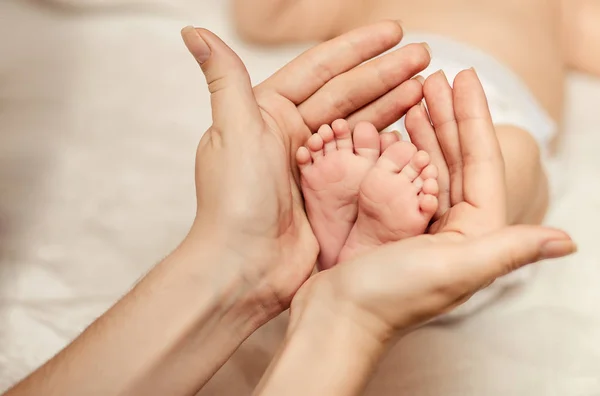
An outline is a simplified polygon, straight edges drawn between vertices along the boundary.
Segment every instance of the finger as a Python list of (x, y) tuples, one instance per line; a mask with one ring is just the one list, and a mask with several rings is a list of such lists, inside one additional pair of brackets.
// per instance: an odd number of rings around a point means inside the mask
[[(185, 45), (200, 65), (205, 76), (210, 91), (213, 123), (219, 126), (222, 133), (233, 131), (249, 130), (248, 126), (252, 121), (262, 123), (262, 118), (254, 96), (250, 78), (244, 64), (234, 51), (230, 48), (219, 38), (208, 30), (186, 27), (181, 32)], [(230, 116), (235, 113), (235, 117)]]
[(386, 94), (380, 97), (347, 117), (347, 119), (352, 128), (358, 123), (362, 121), (366, 121), (372, 123), (378, 130), (382, 130), (395, 122), (404, 116), (408, 110), (422, 99), (422, 85), (418, 80), (412, 79), (401, 84)]
[(520, 226), (506, 227), (506, 228), (475, 240), (460, 243), (447, 253), (446, 257), (452, 257), (448, 265), (451, 269), (447, 284), (455, 284), (465, 291), (474, 292), (491, 283), (497, 278), (514, 271), (526, 265), (545, 259), (562, 257), (576, 252), (576, 246), (567, 233), (559, 230), (537, 226)]
[(281, 69), (271, 77), (256, 87), (257, 90), (273, 90), (296, 104), (302, 103), (330, 80), (339, 75), (382, 53), (398, 44), (403, 36), (402, 27), (395, 21), (384, 21), (356, 29), (319, 45), (307, 51)]
[(405, 124), (407, 132), (412, 142), (418, 149), (429, 153), (432, 162), (438, 169), (438, 176), (437, 180), (439, 186), (438, 209), (434, 217), (437, 219), (445, 213), (450, 207), (450, 179), (447, 164), (426, 110), (425, 106), (421, 103), (420, 105), (413, 106), (406, 114)]
[(395, 131), (391, 131), (393, 132), (386, 132), (380, 133), (380, 152), (382, 153), (386, 150), (392, 145), (400, 140), (399, 132)]
[(430, 60), (429, 52), (423, 44), (410, 44), (391, 53), (355, 68), (330, 80), (320, 89), (299, 106), (299, 110), (308, 126), (313, 130), (322, 124), (329, 123), (338, 118), (344, 118), (379, 98), (408, 80), (421, 71), (427, 66)]
[(490, 207), (490, 212), (506, 217), (506, 193), (503, 158), (492, 121), (484, 91), (478, 78), (473, 70), (467, 70), (458, 74), (454, 82), (454, 109), (459, 129), (460, 143), (463, 160), (463, 186), (465, 200), (477, 207)]
[(458, 133), (458, 126), (455, 120), (452, 89), (449, 84), (444, 73), (441, 71), (430, 76), (424, 83), (424, 95), (431, 119), (433, 125), (448, 168), (450, 180), (450, 191), (451, 205), (455, 205), (463, 200), (463, 190), (462, 159), (460, 149), (460, 143)]

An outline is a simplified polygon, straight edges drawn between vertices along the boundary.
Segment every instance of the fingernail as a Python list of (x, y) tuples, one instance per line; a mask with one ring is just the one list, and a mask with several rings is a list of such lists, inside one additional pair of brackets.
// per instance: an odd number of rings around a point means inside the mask
[(421, 84), (422, 85), (423, 85), (425, 81), (424, 77), (423, 77), (419, 75), (418, 75), (413, 78), (413, 79), (420, 82)]
[(447, 80), (447, 77), (445, 73), (442, 69), (438, 70), (437, 73), (439, 73), (441, 75)]
[(181, 33), (185, 43), (187, 47), (190, 52), (200, 64), (201, 64), (208, 60), (211, 54), (210, 48), (201, 36), (197, 29), (192, 26), (188, 26), (183, 28)]
[(425, 42), (420, 43), (423, 45), (428, 52), (431, 58), (432, 55), (432, 52), (431, 47)]
[(469, 70), (473, 71), (476, 75), (478, 74), (474, 67), (471, 67)]
[(540, 259), (548, 259), (557, 258), (569, 255), (574, 253), (577, 251), (577, 247), (575, 243), (571, 240), (553, 240), (545, 243), (540, 250)]

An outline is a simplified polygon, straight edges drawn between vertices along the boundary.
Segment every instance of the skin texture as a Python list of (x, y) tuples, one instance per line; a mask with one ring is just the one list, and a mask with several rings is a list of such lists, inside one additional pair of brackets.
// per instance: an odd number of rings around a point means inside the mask
[(600, 17), (600, 5), (597, 0), (533, 0), (525, 2), (520, 1), (480, 0), (427, 0), (418, 2), (403, 0), (351, 0), (304, 0), (293, 2), (281, 0), (257, 0), (251, 3), (240, 0), (234, 0), (233, 16), (239, 31), (247, 40), (274, 44), (292, 41), (321, 40), (331, 37), (354, 27), (385, 18), (398, 18), (407, 30), (424, 31), (443, 35), (482, 49), (507, 65), (524, 80), (538, 99), (555, 120), (559, 120), (562, 108), (564, 74), (567, 67), (600, 75), (600, 55), (591, 49), (600, 46), (600, 28), (597, 22)]
[(454, 188), (448, 211), (433, 224), (433, 234), (419, 236), (388, 244), (313, 276), (302, 288), (292, 302), (290, 322), (285, 340), (255, 392), (259, 395), (304, 395), (309, 394), (360, 395), (378, 361), (393, 341), (421, 324), (462, 304), (477, 291), (487, 286), (497, 278), (529, 263), (570, 253), (575, 247), (562, 231), (530, 226), (507, 226), (504, 217), (506, 205), (502, 155), (486, 104), (484, 92), (474, 72), (466, 71), (457, 76), (450, 101), (428, 103), (429, 107), (450, 106), (456, 116), (456, 133), (453, 137), (443, 136), (431, 127), (420, 132), (428, 135), (441, 146), (444, 153), (451, 153), (451, 147), (462, 149), (457, 157), (445, 154), (446, 162), (453, 163), (460, 159), (460, 165), (448, 177)]
[[(429, 163), (429, 156), (425, 151), (418, 152), (412, 143), (400, 142), (397, 134), (380, 134), (371, 123), (361, 122), (352, 132), (346, 120), (337, 120), (330, 126), (324, 125), (308, 139), (306, 145), (298, 149), (296, 157), (301, 174), (301, 185), (308, 217), (321, 249), (319, 257), (319, 270), (328, 269), (339, 262), (356, 255), (361, 251), (390, 241), (423, 234), (437, 208), (437, 169)], [(402, 216), (389, 216), (389, 211), (381, 211), (391, 206), (401, 207)]]
[[(400, 332), (456, 304), (459, 296), (468, 295), (499, 275), (539, 258), (565, 256), (576, 248), (565, 233), (537, 227), (504, 230), (487, 238), (471, 240), (446, 225), (465, 226), (469, 219), (457, 217), (441, 225), (437, 235), (406, 240), (396, 248), (411, 253), (407, 258), (420, 265), (407, 266), (423, 277), (400, 289), (386, 271), (398, 271), (398, 266), (386, 266), (386, 258), (396, 257), (397, 251), (380, 248), (361, 259), (305, 281), (318, 253), (313, 235), (306, 230), (307, 222), (298, 197), (298, 186), (290, 169), (297, 136), (314, 115), (302, 112), (300, 104), (319, 97), (343, 100), (348, 94), (345, 88), (357, 88), (373, 74), (365, 73), (363, 80), (351, 76), (332, 88), (322, 80), (290, 78), (303, 73), (318, 73), (318, 69), (307, 68), (313, 57), (325, 60), (331, 55), (332, 81), (355, 64), (336, 65), (336, 50), (348, 51), (348, 40), (354, 38), (372, 49), (375, 41), (395, 30), (388, 24), (379, 24), (319, 47), (288, 65), (259, 89), (253, 89), (242, 61), (222, 42), (208, 31), (185, 28), (183, 33), (186, 44), (201, 66), (212, 94), (213, 124), (199, 145), (196, 171), (198, 210), (192, 229), (180, 246), (139, 282), (134, 289), (55, 357), (5, 394), (9, 396), (36, 395), (195, 395), (248, 336), (293, 301), (294, 323), (324, 323), (311, 307), (335, 308), (342, 303), (340, 320), (349, 319), (351, 334), (341, 340), (364, 347), (356, 350), (369, 361), (356, 365), (357, 374), (348, 384), (336, 374), (326, 385), (338, 393), (356, 391), (364, 383), (381, 347), (394, 332)], [(461, 203), (452, 206), (449, 212), (482, 214), (486, 209), (475, 201), (465, 201), (471, 212), (457, 209)], [(459, 272), (450, 257), (463, 257), (466, 248), (473, 257)], [(379, 98), (390, 89), (370, 87), (365, 97)], [(359, 107), (335, 107), (331, 113), (347, 112), (351, 116)], [(299, 361), (306, 368), (317, 367), (309, 355)], [(417, 302), (403, 311), (397, 310), (397, 301)], [(371, 282), (363, 282), (365, 270), (373, 264)], [(273, 121), (296, 116), (297, 123), (279, 124)], [(464, 179), (465, 193), (471, 179), (465, 168)], [(434, 271), (423, 270), (422, 262), (433, 264)], [(266, 381), (265, 393), (279, 382)], [(490, 257), (490, 266), (478, 265)], [(395, 293), (380, 293), (392, 286)], [(366, 324), (365, 330), (357, 329), (357, 324)], [(325, 95), (319, 96), (320, 89), (326, 89)], [(239, 117), (227, 117), (233, 111)]]
[[(233, 14), (239, 33), (248, 40), (271, 44), (310, 40), (322, 40), (360, 25), (385, 18), (398, 18), (407, 30), (438, 34), (484, 50), (513, 70), (525, 83), (539, 102), (560, 126), (564, 96), (565, 70), (571, 68), (600, 75), (600, 53), (591, 49), (600, 47), (600, 3), (596, 0), (533, 0), (529, 1), (469, 0), (463, 1), (429, 0), (417, 2), (404, 0), (351, 0), (303, 0), (292, 2), (281, 0), (259, 0), (252, 2), (235, 0)], [(506, 182), (508, 186), (508, 219), (511, 224), (539, 224), (544, 217), (548, 203), (548, 183), (541, 164), (539, 148), (528, 131), (509, 125), (496, 125), (496, 131), (505, 161)], [(435, 95), (425, 84), (425, 95)], [(551, 144), (550, 150), (557, 150), (557, 140)]]
[(185, 42), (204, 72), (211, 95), (213, 123), (199, 144), (196, 163), (197, 215), (189, 235), (173, 253), (159, 264), (128, 294), (60, 353), (9, 391), (6, 395), (190, 395), (198, 391), (251, 333), (288, 307), (293, 296), (312, 272), (319, 247), (307, 221), (299, 191), (293, 159), (296, 150), (317, 125), (345, 117), (353, 125), (357, 118), (383, 122), (402, 114), (396, 103), (408, 101), (406, 109), (421, 100), (421, 84), (408, 79), (427, 65), (430, 55), (420, 44), (404, 51), (397, 51), (371, 64), (358, 66), (366, 60), (396, 45), (402, 36), (402, 30), (395, 22), (383, 22), (353, 32), (311, 49), (254, 89), (242, 61), (221, 40), (207, 30), (187, 28), (182, 32)]
[[(276, 253), (263, 268), (259, 266), (245, 276), (260, 283), (263, 288), (260, 298), (270, 317), (274, 317), (288, 307), (292, 296), (312, 272), (318, 248), (306, 216), (297, 183), (298, 175), (294, 160), (297, 149), (318, 126), (343, 116), (351, 126), (358, 119), (368, 119), (381, 125), (396, 115), (389, 108), (400, 114), (420, 100), (421, 83), (409, 79), (427, 65), (430, 55), (422, 45), (414, 45), (399, 50), (368, 64), (360, 65), (366, 59), (388, 49), (401, 38), (402, 31), (395, 22), (385, 22), (346, 34), (306, 53), (254, 89), (249, 86), (249, 78), (242, 62), (232, 53), (204, 61), (197, 58), (205, 73), (211, 94), (214, 120), (245, 130), (245, 146), (239, 146), (239, 136), (228, 137), (222, 133), (224, 126), (210, 128), (200, 143), (200, 149), (212, 147), (211, 155), (198, 155), (198, 170), (196, 180), (198, 185), (218, 183), (230, 177), (232, 184), (225, 184), (212, 195), (198, 197), (199, 207), (210, 208), (220, 205), (228, 211), (241, 211), (244, 216), (258, 206), (262, 210), (243, 220), (252, 227), (246, 230), (237, 223), (230, 226), (252, 237), (247, 245), (242, 234), (235, 239), (235, 249), (247, 249)], [(231, 107), (222, 103), (250, 102), (251, 98), (257, 102), (250, 107), (244, 107), (237, 124), (230, 117), (230, 110), (216, 110)], [(204, 38), (215, 53), (225, 46), (213, 34), (202, 32)], [(206, 209), (212, 215), (202, 220), (216, 227), (227, 214)], [(245, 90), (236, 89), (228, 97), (226, 88), (239, 80), (246, 82)], [(237, 68), (239, 76), (221, 75), (233, 65)], [(261, 246), (256, 246), (255, 235), (268, 235), (271, 239), (263, 238)], [(187, 37), (188, 46), (193, 48), (192, 36)], [(260, 190), (252, 187), (260, 183), (266, 186)], [(365, 81), (359, 89), (357, 81)], [(400, 69), (391, 68), (396, 63)], [(201, 50), (191, 49), (196, 54)]]

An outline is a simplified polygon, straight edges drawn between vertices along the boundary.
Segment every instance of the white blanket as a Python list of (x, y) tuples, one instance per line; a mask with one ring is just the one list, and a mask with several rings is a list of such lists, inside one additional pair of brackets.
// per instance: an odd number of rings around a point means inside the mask
[[(180, 41), (179, 29), (188, 23), (211, 28), (232, 44), (245, 60), (255, 81), (260, 81), (305, 47), (270, 50), (246, 47), (236, 39), (227, 22), (224, 2), (204, 0), (153, 1), (151, 6), (142, 6), (98, 8), (44, 7), (42, 3), (4, 0), (0, 4), (0, 389), (1, 392), (62, 348), (127, 290), (186, 233), (194, 212), (193, 164), (197, 141), (210, 122), (208, 97), (202, 75)], [(600, 132), (600, 81), (573, 75), (570, 81), (563, 157), (552, 172), (565, 180), (548, 218), (548, 223), (569, 230), (581, 246), (579, 255), (540, 266), (538, 277), (524, 289), (515, 290), (471, 320), (450, 326), (425, 328), (404, 339), (394, 351), (396, 363), (384, 362), (385, 381), (377, 377), (369, 394), (387, 394), (464, 396), (475, 395), (571, 396), (600, 395), (600, 244), (597, 240), (600, 221)], [(202, 394), (248, 394), (269, 360), (285, 323), (276, 321), (251, 338)]]

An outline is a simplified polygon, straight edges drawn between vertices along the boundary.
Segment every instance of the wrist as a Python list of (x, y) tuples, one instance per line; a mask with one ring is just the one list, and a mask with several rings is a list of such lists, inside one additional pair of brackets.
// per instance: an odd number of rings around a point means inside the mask
[(198, 297), (198, 301), (196, 314), (200, 319), (205, 311), (219, 317), (220, 322), (227, 322), (227, 328), (235, 330), (236, 334), (244, 338), (248, 336), (279, 313), (272, 314), (266, 305), (262, 303), (256, 296), (258, 287), (246, 273), (245, 268), (253, 265), (245, 256), (233, 251), (220, 239), (207, 237), (201, 240), (186, 238), (183, 243), (160, 264), (180, 278), (179, 282), (188, 284)]
[(385, 347), (397, 336), (398, 331), (373, 313), (365, 309), (360, 304), (356, 304), (357, 296), (352, 295), (356, 290), (354, 289), (350, 296), (346, 291), (346, 288), (340, 285), (338, 277), (332, 276), (336, 267), (326, 272), (321, 272), (312, 277), (302, 287), (296, 295), (292, 303), (291, 309), (290, 328), (296, 325), (311, 325), (318, 326), (322, 323), (329, 323), (338, 326), (341, 322), (348, 328), (352, 329), (356, 337), (371, 341), (377, 345)]
[(357, 322), (353, 315), (345, 312), (343, 308), (337, 311), (332, 311), (329, 307), (321, 306), (314, 309), (307, 309), (298, 314), (291, 312), (289, 325), (285, 340), (301, 339), (311, 344), (313, 348), (321, 354), (331, 354), (338, 350), (346, 350), (347, 357), (351, 357), (375, 364), (386, 350), (388, 337), (381, 337), (379, 333), (375, 333), (370, 327)]
[(132, 292), (134, 304), (138, 302), (145, 307), (130, 307), (130, 316), (136, 316), (139, 323), (149, 323), (153, 327), (145, 330), (138, 343), (144, 350), (139, 356), (144, 356), (146, 370), (138, 375), (139, 381), (133, 386), (141, 394), (188, 393), (198, 391), (230, 357), (246, 338), (265, 322), (263, 313), (251, 303), (251, 288), (235, 268), (240, 267), (235, 256), (229, 254), (213, 241), (206, 240), (202, 243), (191, 244), (186, 240), (147, 275)]
[(365, 386), (386, 349), (386, 345), (345, 315), (332, 314), (328, 309), (296, 309), (292, 307), (290, 322), (284, 341), (280, 349), (255, 392), (258, 395), (278, 395), (285, 394), (290, 396), (311, 394), (352, 395), (359, 394)]
[[(178, 250), (190, 251), (192, 256), (209, 254), (217, 258), (213, 260), (194, 260), (195, 271), (202, 273), (218, 267), (220, 276), (225, 277), (230, 288), (228, 296), (226, 300), (231, 302), (230, 310), (248, 318), (248, 322), (254, 324), (254, 328), (257, 329), (289, 308), (289, 303), (297, 288), (286, 289), (287, 282), (271, 269), (281, 263), (272, 264), (274, 259), (280, 260), (279, 255), (272, 253), (278, 248), (269, 238), (255, 238), (241, 237), (235, 232), (231, 232), (224, 227), (217, 226), (209, 227), (203, 222), (197, 220), (190, 232)], [(210, 262), (217, 260), (218, 264)]]

